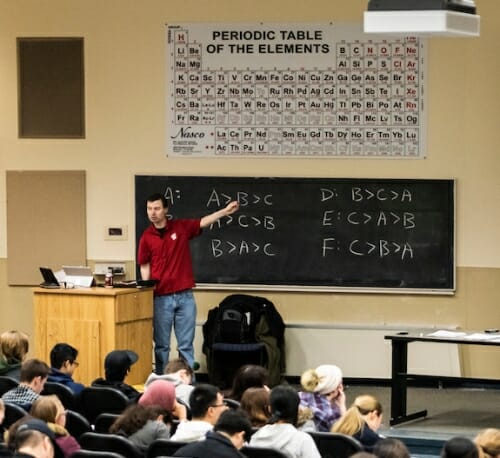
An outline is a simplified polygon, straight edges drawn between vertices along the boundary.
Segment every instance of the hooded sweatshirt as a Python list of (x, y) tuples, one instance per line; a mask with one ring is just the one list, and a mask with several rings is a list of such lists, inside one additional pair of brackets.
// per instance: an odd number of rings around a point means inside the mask
[(193, 385), (189, 385), (185, 383), (178, 377), (174, 374), (165, 374), (159, 375), (152, 373), (147, 379), (144, 386), (145, 390), (154, 380), (165, 380), (170, 382), (175, 385), (175, 390), (176, 398), (181, 400), (185, 404), (189, 407), (189, 397), (194, 387)]
[(249, 446), (265, 447), (277, 449), (286, 455), (290, 458), (321, 458), (313, 438), (308, 434), (302, 431), (297, 430), (291, 423), (276, 423), (263, 426), (252, 435)]

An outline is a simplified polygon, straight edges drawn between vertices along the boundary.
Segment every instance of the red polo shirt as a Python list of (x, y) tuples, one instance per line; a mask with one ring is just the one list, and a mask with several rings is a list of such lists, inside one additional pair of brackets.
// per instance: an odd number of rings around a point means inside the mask
[(168, 221), (163, 237), (153, 224), (145, 230), (140, 239), (138, 251), (138, 265), (150, 264), (151, 274), (151, 279), (159, 280), (155, 289), (155, 295), (164, 295), (192, 288), (195, 284), (190, 251), (189, 241), (201, 233), (200, 219), (181, 219)]

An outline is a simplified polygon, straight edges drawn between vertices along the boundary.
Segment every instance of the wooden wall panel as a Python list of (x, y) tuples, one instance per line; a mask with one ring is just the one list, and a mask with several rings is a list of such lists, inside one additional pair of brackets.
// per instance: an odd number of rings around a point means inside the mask
[(6, 181), (7, 195), (7, 252), (8, 256), (7, 279), (9, 285), (38, 285), (42, 280), (39, 270), (39, 266), (47, 266), (57, 270), (63, 265), (86, 265), (86, 192), (84, 171), (7, 171)]

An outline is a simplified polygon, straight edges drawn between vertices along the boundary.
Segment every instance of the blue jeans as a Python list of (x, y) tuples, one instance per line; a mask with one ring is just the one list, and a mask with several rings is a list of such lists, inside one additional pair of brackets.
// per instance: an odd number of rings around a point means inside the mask
[(171, 330), (173, 325), (178, 347), (179, 356), (185, 359), (192, 368), (194, 360), (194, 349), (193, 342), (195, 333), (196, 317), (197, 311), (193, 293), (190, 289), (174, 293), (155, 297), (154, 302), (153, 325), (153, 337), (155, 345), (155, 372), (158, 374), (163, 374), (164, 369), (169, 360)]

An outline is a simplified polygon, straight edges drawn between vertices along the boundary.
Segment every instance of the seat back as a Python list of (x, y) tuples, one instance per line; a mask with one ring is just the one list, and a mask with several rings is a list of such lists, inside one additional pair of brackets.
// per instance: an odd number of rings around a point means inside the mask
[(7, 430), (13, 423), (29, 414), (25, 409), (16, 404), (5, 402), (5, 416), (2, 425)]
[(74, 438), (78, 440), (81, 435), (88, 432), (92, 432), (92, 427), (88, 421), (83, 415), (78, 412), (71, 410), (66, 410), (66, 424), (65, 426), (68, 431)]
[(128, 458), (121, 454), (116, 453), (107, 451), (96, 451), (80, 449), (71, 455), (72, 458)]
[(44, 395), (56, 395), (59, 399), (65, 408), (73, 411), (78, 410), (78, 406), (77, 397), (71, 389), (65, 385), (55, 382), (49, 382), (47, 381), (41, 394)]
[(239, 450), (248, 458), (287, 458), (287, 455), (283, 454), (283, 453), (276, 449), (265, 447), (261, 447), (245, 446)]
[(157, 439), (151, 443), (147, 451), (146, 458), (152, 458), (168, 456), (173, 456), (177, 450), (183, 446), (189, 444), (186, 442), (182, 442), (174, 441), (163, 439)]
[(224, 403), (231, 409), (232, 409), (236, 410), (240, 408), (240, 402), (237, 401), (237, 400), (226, 398), (224, 398)]
[(109, 429), (111, 426), (119, 416), (119, 414), (107, 413), (100, 413), (96, 418), (94, 424), (94, 432), (106, 434), (109, 433)]
[(347, 458), (358, 452), (363, 451), (361, 443), (352, 437), (341, 433), (315, 432), (309, 432), (315, 442), (319, 452), (322, 458)]
[(18, 386), (19, 382), (15, 379), (11, 377), (7, 376), (0, 376), (0, 398), (5, 393), (15, 387)]
[(85, 387), (80, 394), (80, 411), (87, 419), (92, 424), (94, 424), (96, 417), (102, 413), (111, 413), (120, 414), (128, 406), (129, 400), (126, 395), (117, 389), (112, 387), (98, 386), (92, 386), (90, 387)]
[(143, 453), (129, 440), (123, 436), (112, 434), (103, 434), (91, 432), (88, 432), (79, 437), (79, 442), (82, 448), (88, 450), (111, 452), (117, 453), (128, 458), (143, 458)]

